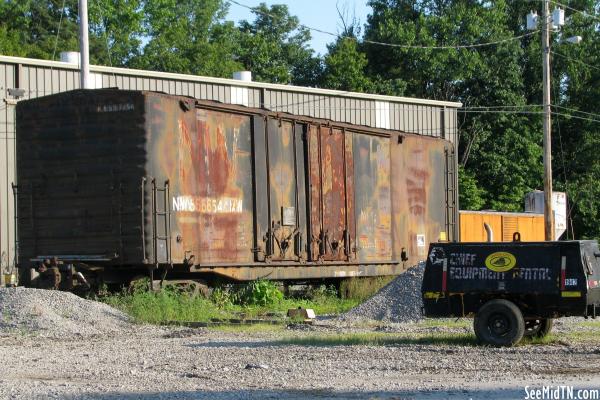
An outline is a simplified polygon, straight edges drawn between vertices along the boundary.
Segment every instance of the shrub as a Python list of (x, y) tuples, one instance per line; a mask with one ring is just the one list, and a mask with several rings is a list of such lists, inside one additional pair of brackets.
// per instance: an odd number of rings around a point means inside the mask
[(243, 288), (239, 294), (238, 300), (241, 305), (249, 305), (264, 306), (276, 304), (283, 300), (283, 294), (276, 284), (272, 281), (260, 279), (249, 283)]

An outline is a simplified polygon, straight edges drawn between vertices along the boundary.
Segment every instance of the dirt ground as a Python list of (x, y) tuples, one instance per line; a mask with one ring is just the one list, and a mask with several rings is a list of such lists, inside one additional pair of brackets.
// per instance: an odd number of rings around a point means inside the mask
[[(541, 388), (545, 385), (574, 385), (576, 389), (600, 389), (600, 325), (574, 321), (558, 324), (554, 338), (549, 344), (528, 344), (502, 349), (476, 346), (469, 341), (470, 329), (467, 324), (447, 327), (429, 324), (351, 327), (327, 325), (317, 327), (226, 329), (137, 326), (119, 335), (49, 339), (23, 333), (0, 336), (0, 398), (15, 399), (244, 399), (342, 399), (417, 399), (467, 399), (471, 398), (504, 399), (526, 398), (525, 388)], [(373, 335), (391, 341), (378, 345), (341, 345), (335, 341), (350, 332), (364, 339)], [(323, 345), (323, 338), (331, 341)]]

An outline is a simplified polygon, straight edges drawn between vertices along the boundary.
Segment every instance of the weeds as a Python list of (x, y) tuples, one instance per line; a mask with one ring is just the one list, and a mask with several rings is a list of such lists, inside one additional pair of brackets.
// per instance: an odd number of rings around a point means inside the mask
[(379, 277), (355, 277), (343, 280), (340, 284), (340, 294), (342, 298), (354, 300), (360, 302), (362, 302), (370, 297), (393, 280), (397, 276), (383, 276)]
[(342, 313), (357, 305), (359, 301), (339, 298), (336, 289), (329, 287), (319, 288), (301, 297), (285, 297), (274, 282), (263, 280), (258, 280), (250, 283), (239, 288), (229, 287), (214, 288), (208, 298), (193, 296), (186, 292), (169, 287), (156, 292), (149, 291), (147, 281), (135, 284), (128, 290), (124, 290), (120, 293), (103, 296), (99, 299), (129, 314), (138, 322), (157, 323), (168, 321), (207, 322), (215, 319), (244, 318), (255, 318), (274, 313), (285, 314), (289, 308), (313, 308), (318, 315)]
[(215, 304), (208, 300), (200, 297), (192, 297), (186, 294), (180, 293), (170, 290), (161, 290), (160, 292), (140, 291), (135, 291), (132, 293), (125, 292), (120, 294), (104, 297), (102, 300), (110, 305), (120, 309), (132, 316), (137, 322), (160, 323), (166, 321), (190, 321), (207, 322), (214, 318), (226, 318), (230, 316), (225, 309), (218, 308)]
[(267, 280), (256, 280), (243, 287), (243, 290), (239, 293), (238, 302), (243, 305), (269, 306), (281, 302), (283, 299), (283, 294), (274, 282)]

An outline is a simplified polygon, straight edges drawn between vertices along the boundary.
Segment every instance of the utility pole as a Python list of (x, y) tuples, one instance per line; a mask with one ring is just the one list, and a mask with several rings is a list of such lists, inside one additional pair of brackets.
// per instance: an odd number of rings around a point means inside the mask
[(543, 0), (542, 21), (542, 46), (543, 78), (543, 107), (544, 111), (543, 128), (543, 152), (544, 174), (544, 222), (545, 240), (548, 241), (554, 240), (554, 218), (552, 206), (553, 195), (552, 174), (551, 135), (551, 100), (550, 96), (551, 90), (550, 76), (551, 78), (550, 63), (550, 35), (552, 28), (552, 21), (549, 10), (549, 0)]
[(80, 50), (80, 88), (87, 89), (90, 87), (89, 82), (89, 51), (88, 28), (88, 21), (87, 0), (79, 0), (79, 11), (80, 23), (79, 28)]
[[(551, 16), (549, 8), (550, 0), (542, 0), (542, 21), (541, 26), (542, 36), (543, 95), (543, 152), (544, 174), (544, 223), (545, 241), (555, 240), (554, 217), (552, 204), (553, 200), (551, 138), (551, 90), (550, 51), (551, 33), (554, 28), (559, 29), (565, 24), (565, 13), (560, 7), (555, 9)], [(533, 9), (527, 16), (527, 30), (537, 30), (539, 17)], [(582, 36), (573, 36), (559, 41), (562, 43), (579, 44), (582, 40)]]

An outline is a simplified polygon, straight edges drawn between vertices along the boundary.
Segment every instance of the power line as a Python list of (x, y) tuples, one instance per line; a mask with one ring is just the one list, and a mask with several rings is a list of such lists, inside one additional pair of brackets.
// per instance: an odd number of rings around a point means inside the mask
[[(320, 98), (301, 102), (281, 104), (275, 104), (259, 103), (250, 105), (253, 107), (264, 107), (272, 110), (283, 109), (298, 106), (302, 106), (313, 110), (328, 111), (392, 111), (390, 108), (399, 103), (390, 103), (390, 107), (339, 107), (324, 105), (309, 105), (313, 103), (326, 100), (326, 98)], [(468, 114), (512, 114), (535, 115), (542, 115), (545, 111), (540, 111), (530, 110), (530, 108), (539, 108), (543, 106), (537, 105), (516, 105), (494, 106), (477, 106), (456, 108), (457, 112)], [(556, 105), (551, 105), (554, 107), (577, 113), (583, 114), (599, 118), (586, 118), (575, 115), (553, 111), (552, 114), (568, 118), (572, 118), (594, 122), (600, 122), (600, 114), (596, 114), (565, 107)], [(428, 109), (415, 106), (411, 106), (407, 107), (401, 104), (398, 111), (411, 111), (425, 113), (443, 113), (448, 111), (440, 107), (432, 106)], [(31, 93), (55, 93), (51, 91), (30, 90)]]
[(53, 61), (54, 59), (57, 47), (62, 22), (65, 6), (65, 4), (66, 0), (63, 0), (59, 22), (57, 31), (57, 35), (56, 35), (54, 47), (51, 60), (52, 59)]
[(475, 113), (484, 114), (488, 113), (493, 114), (537, 114), (541, 115), (544, 114), (544, 111), (537, 111), (515, 110), (468, 110), (458, 109), (459, 112), (466, 113)]
[(482, 109), (486, 109), (513, 108), (520, 108), (543, 107), (543, 105), (532, 104), (530, 105), (508, 105), (486, 106), (478, 106), (462, 107), (458, 109), (461, 109), (473, 110)]
[(538, 30), (525, 34), (496, 41), (492, 42), (474, 44), (464, 45), (456, 45), (434, 46), (406, 45), (387, 43), (380, 42), (368, 40), (364, 40), (362, 42), (371, 44), (397, 48), (411, 49), (434, 50), (460, 49), (464, 49), (484, 47), (496, 45), (517, 40), (533, 35), (539, 32)]
[(107, 29), (108, 31), (108, 25), (104, 19), (104, 17), (102, 11), (102, 5), (99, 4), (98, 7), (99, 12), (101, 21), (106, 23), (103, 30), (103, 35), (105, 39), (105, 41), (109, 65), (111, 67), (113, 66), (112, 62), (111, 51), (109, 43), (109, 39)]
[(596, 119), (584, 117), (577, 116), (570, 114), (561, 113), (557, 112), (551, 112), (552, 115), (555, 115), (570, 118), (587, 121), (591, 122), (595, 122), (600, 123), (600, 119)]
[(554, 0), (549, 0), (554, 4), (565, 8), (578, 13), (586, 17), (589, 17), (598, 21), (600, 21), (600, 17), (597, 16), (593, 14), (591, 14), (585, 11), (579, 10)]
[[(569, 192), (569, 179), (567, 175), (566, 160), (563, 142), (561, 132), (561, 128), (560, 119), (557, 118), (556, 121), (560, 152), (564, 179), (565, 181), (565, 191)], [(572, 221), (571, 214), (574, 204), (573, 200), (567, 204), (568, 211), (567, 216), (567, 240), (569, 235), (569, 224), (571, 227), (571, 231), (572, 237), (574, 240), (574, 234)], [(555, 89), (555, 97), (558, 98), (559, 96), (559, 89), (557, 86)], [(570, 194), (568, 192), (569, 198)]]
[[(421, 45), (408, 45), (388, 43), (364, 39), (361, 42), (375, 45), (396, 48), (410, 49), (429, 50), (467, 49), (491, 46), (513, 41), (521, 39), (535, 34), (539, 32), (538, 30), (524, 34), (491, 42), (462, 45), (425, 46)], [(228, 0), (229, 2), (252, 11), (256, 13), (271, 17), (272, 18), (277, 18), (277, 16), (260, 10), (256, 7), (252, 7), (241, 3), (235, 0)], [(309, 30), (335, 37), (339, 36), (338, 34), (326, 31), (321, 29), (308, 26), (300, 23), (299, 26)]]
[[(545, 111), (536, 111), (514, 110), (468, 110), (458, 109), (459, 112), (466, 113), (475, 113), (484, 114), (488, 113), (495, 114), (526, 114), (543, 115)], [(596, 114), (588, 113), (585, 114), (590, 114), (597, 117), (598, 115), (599, 119), (590, 118), (569, 114), (552, 111), (551, 114), (563, 117), (576, 119), (583, 120), (591, 122), (596, 122), (600, 123), (600, 115)]]
[(600, 114), (593, 113), (582, 111), (575, 109), (562, 106), (558, 105), (552, 105), (552, 107), (560, 108), (569, 111), (579, 113), (587, 115), (594, 117), (596, 117), (600, 119)]
[(551, 51), (551, 54), (576, 63), (586, 66), (593, 69), (600, 70), (600, 67), (598, 67), (588, 64), (584, 62), (570, 57), (562, 54), (561, 53), (557, 53), (553, 51)]

